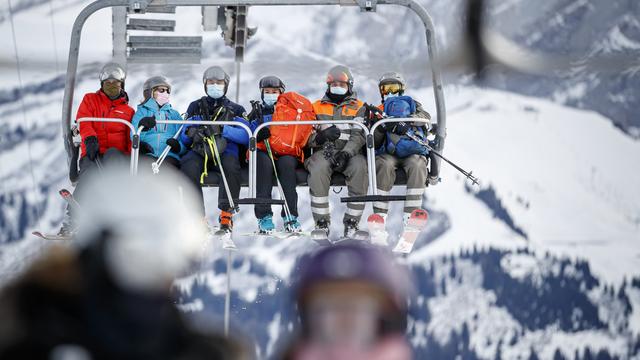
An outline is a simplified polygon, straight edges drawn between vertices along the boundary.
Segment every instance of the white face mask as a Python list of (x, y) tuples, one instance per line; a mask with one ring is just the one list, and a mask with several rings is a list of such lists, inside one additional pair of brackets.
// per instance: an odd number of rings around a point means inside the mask
[(385, 100), (391, 98), (400, 96), (399, 93), (390, 93), (386, 95), (385, 96)]
[(218, 99), (224, 96), (224, 90), (225, 86), (222, 84), (210, 84), (206, 86), (207, 90), (207, 95), (215, 99)]
[(156, 92), (154, 98), (160, 107), (161, 107), (166, 104), (170, 101), (170, 97), (169, 93), (165, 92), (164, 93)]
[(279, 94), (275, 93), (265, 93), (263, 96), (263, 100), (266, 105), (271, 107), (272, 106), (276, 103), (279, 96)]
[(332, 94), (339, 95), (344, 95), (347, 93), (348, 89), (343, 87), (337, 86), (332, 86), (330, 87), (330, 91)]

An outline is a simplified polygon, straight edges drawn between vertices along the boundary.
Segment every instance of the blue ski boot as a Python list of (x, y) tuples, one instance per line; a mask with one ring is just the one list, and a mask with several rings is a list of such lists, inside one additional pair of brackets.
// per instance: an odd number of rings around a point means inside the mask
[(272, 215), (265, 215), (265, 216), (259, 219), (258, 218), (258, 223), (259, 233), (268, 234), (272, 233), (274, 231), (275, 227), (275, 226), (272, 220)]
[(301, 226), (296, 216), (290, 215), (292, 216), (286, 216), (282, 218), (283, 220), (284, 228), (286, 232), (296, 233), (302, 231)]

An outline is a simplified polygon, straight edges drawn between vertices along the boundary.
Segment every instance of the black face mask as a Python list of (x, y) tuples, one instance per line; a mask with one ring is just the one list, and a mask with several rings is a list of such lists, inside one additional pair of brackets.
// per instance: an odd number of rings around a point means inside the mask
[(120, 85), (118, 84), (113, 84), (105, 82), (102, 85), (102, 91), (112, 100), (114, 100), (118, 98), (122, 95), (122, 90)]

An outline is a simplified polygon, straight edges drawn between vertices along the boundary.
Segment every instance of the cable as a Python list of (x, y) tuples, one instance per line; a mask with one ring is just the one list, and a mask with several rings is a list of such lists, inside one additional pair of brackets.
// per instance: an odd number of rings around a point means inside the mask
[(38, 184), (35, 177), (33, 166), (30, 135), (30, 125), (26, 114), (24, 98), (24, 93), (21, 72), (20, 62), (15, 31), (15, 27), (13, 17), (13, 12), (11, 0), (8, 0), (10, 21), (13, 42), (17, 73), (18, 77), (19, 95), (23, 118), (23, 124), (25, 124), (26, 129), (25, 133), (26, 139), (30, 173), (33, 185), (33, 189), (35, 197), (36, 207), (35, 205), (38, 227), (41, 227), (41, 217), (39, 199)]
[(54, 8), (53, 10), (52, 0), (49, 0), (50, 15), (50, 19), (52, 35), (54, 50), (55, 65), (56, 73), (59, 74), (60, 72), (59, 60), (58, 55), (58, 49), (56, 36), (54, 19), (53, 16)]

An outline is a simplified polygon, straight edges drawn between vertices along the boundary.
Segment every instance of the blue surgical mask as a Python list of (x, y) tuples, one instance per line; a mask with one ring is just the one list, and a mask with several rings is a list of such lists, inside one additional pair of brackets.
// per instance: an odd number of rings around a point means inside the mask
[(330, 91), (332, 94), (339, 95), (344, 95), (347, 93), (348, 89), (338, 86), (332, 86), (330, 87)]
[(206, 85), (207, 93), (207, 95), (215, 99), (218, 99), (224, 96), (224, 90), (225, 86), (220, 84), (208, 84), (210, 85)]
[(398, 93), (390, 93), (384, 96), (385, 100), (391, 98), (400, 96), (400, 94)]
[(263, 100), (266, 105), (270, 107), (271, 107), (276, 103), (279, 96), (279, 94), (275, 93), (273, 94), (269, 93), (265, 93), (263, 96)]

